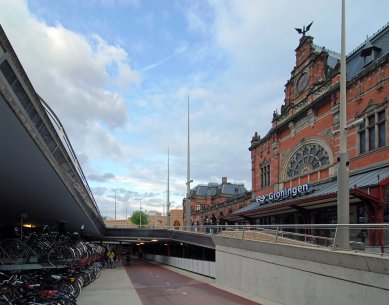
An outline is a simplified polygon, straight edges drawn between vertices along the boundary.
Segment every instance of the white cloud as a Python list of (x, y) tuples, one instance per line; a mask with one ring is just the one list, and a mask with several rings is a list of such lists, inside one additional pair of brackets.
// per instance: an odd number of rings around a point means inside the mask
[[(112, 81), (128, 88), (131, 84), (139, 84), (140, 80), (138, 73), (131, 68), (127, 62), (127, 55), (123, 48), (110, 45), (97, 35), (86, 37), (68, 30), (59, 24), (53, 27), (49, 26), (43, 22), (36, 19), (28, 12), (26, 3), (19, 1), (8, 1), (1, 13), (2, 24), (34, 86), (39, 93), (55, 111), (61, 113), (61, 118), (66, 128), (76, 122), (85, 122), (89, 120), (98, 119), (111, 128), (123, 126), (127, 115), (127, 109), (123, 97), (109, 90), (109, 82)], [(116, 64), (118, 72), (114, 75), (109, 75), (107, 68), (112, 63)], [(21, 33), (28, 33), (28, 35), (21, 35)]]
[[(335, 51), (339, 51), (340, 2), (333, 0), (323, 2), (279, 0), (274, 2), (251, 0), (228, 1), (218, 0), (191, 2), (178, 2), (182, 13), (186, 16), (187, 27), (177, 29), (175, 23), (166, 26), (175, 19), (174, 10), (161, 12), (164, 22), (158, 23), (156, 14), (143, 12), (134, 23), (144, 22), (149, 30), (160, 25), (159, 32), (165, 39), (165, 45), (157, 45), (147, 36), (140, 35), (124, 46), (126, 32), (117, 31), (115, 40), (124, 44), (112, 45), (102, 33), (87, 36), (74, 32), (59, 24), (51, 26), (31, 15), (25, 1), (0, 0), (4, 4), (0, 13), (0, 20), (35, 88), (59, 116), (65, 127), (85, 172), (102, 178), (107, 172), (116, 176), (105, 185), (98, 185), (96, 199), (102, 210), (112, 214), (113, 192), (116, 184), (127, 191), (120, 194), (120, 201), (136, 206), (136, 199), (146, 193), (154, 195), (144, 201), (150, 208), (159, 203), (166, 188), (167, 160), (167, 145), (171, 148), (171, 192), (175, 194), (173, 200), (179, 203), (186, 191), (187, 95), (190, 94), (191, 110), (191, 153), (193, 186), (211, 181), (220, 182), (222, 175), (251, 189), (251, 167), (249, 147), (252, 135), (257, 131), (263, 136), (270, 130), (273, 111), (281, 107), (284, 97), (283, 88), (295, 63), (294, 49), (298, 46), (299, 36), (294, 29), (315, 20), (310, 32), (315, 38), (314, 42)], [(387, 22), (388, 3), (376, 0), (373, 4), (362, 1), (349, 2), (348, 25), (348, 45), (351, 50), (364, 40), (367, 34), (372, 34)], [(92, 4), (141, 9), (142, 1), (102, 0)], [(136, 71), (128, 62), (144, 63), (140, 56), (147, 52), (154, 52), (152, 58), (157, 59), (141, 71)], [(176, 78), (169, 73), (181, 69), (185, 72), (185, 77)], [(161, 50), (172, 50), (170, 55), (159, 55)], [(371, 10), (371, 19), (365, 12)], [(150, 81), (156, 74), (161, 77)]]

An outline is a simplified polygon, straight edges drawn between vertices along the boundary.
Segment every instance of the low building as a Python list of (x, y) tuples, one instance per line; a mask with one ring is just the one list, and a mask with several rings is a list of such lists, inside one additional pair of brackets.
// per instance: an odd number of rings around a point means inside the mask
[(161, 228), (166, 226), (166, 216), (162, 215), (162, 213), (155, 211), (149, 211), (147, 213), (149, 221), (148, 226), (154, 228)]
[(183, 209), (171, 209), (170, 212), (170, 226), (179, 227), (180, 227), (184, 226), (183, 217)]
[[(218, 221), (218, 223), (224, 223), (224, 218), (225, 216), (234, 212), (245, 206), (251, 202), (251, 193), (245, 188), (244, 184), (231, 183), (227, 181), (227, 177), (222, 177), (222, 181), (220, 184), (211, 182), (206, 185), (198, 185), (190, 190), (191, 216), (191, 223), (203, 224), (207, 218), (210, 220)], [(183, 201), (183, 207), (187, 203), (185, 198)]]

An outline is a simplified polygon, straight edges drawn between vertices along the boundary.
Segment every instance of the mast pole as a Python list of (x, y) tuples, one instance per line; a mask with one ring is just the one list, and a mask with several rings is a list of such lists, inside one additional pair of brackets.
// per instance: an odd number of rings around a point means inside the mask
[[(339, 118), (340, 123), (339, 130), (340, 131), (339, 138), (339, 147), (337, 183), (338, 188), (337, 197), (337, 220), (338, 224), (349, 224), (349, 157), (347, 151), (347, 134), (346, 125), (347, 121), (346, 114), (346, 57), (345, 52), (346, 46), (345, 19), (345, 0), (342, 0), (341, 35), (341, 55), (340, 78), (340, 87)], [(349, 247), (349, 227), (345, 226), (339, 226), (338, 229), (336, 241), (336, 247), (348, 249)]]
[(185, 225), (187, 231), (191, 226), (192, 222), (191, 221), (191, 210), (190, 189), (190, 183), (194, 181), (190, 179), (190, 130), (189, 109), (189, 93), (188, 95), (188, 119), (187, 126), (188, 124), (187, 135), (187, 180), (186, 184), (187, 186), (187, 190), (185, 204)]
[(170, 180), (169, 165), (169, 145), (168, 147), (168, 168), (167, 185), (167, 198), (166, 202), (167, 210), (167, 226), (170, 227), (170, 192), (169, 187), (170, 189), (170, 183), (169, 178)]

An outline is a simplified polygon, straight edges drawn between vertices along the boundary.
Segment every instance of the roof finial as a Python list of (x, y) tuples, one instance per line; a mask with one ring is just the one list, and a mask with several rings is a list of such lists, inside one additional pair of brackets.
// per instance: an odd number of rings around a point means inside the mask
[(305, 36), (305, 32), (306, 34), (309, 30), (313, 22), (313, 20), (307, 27), (303, 26), (302, 30), (301, 28), (295, 28), (298, 33), (301, 34), (303, 35), (301, 36)]

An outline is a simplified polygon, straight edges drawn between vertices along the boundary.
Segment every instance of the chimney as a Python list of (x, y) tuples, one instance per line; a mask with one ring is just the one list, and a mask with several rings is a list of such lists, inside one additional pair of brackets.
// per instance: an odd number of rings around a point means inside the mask
[(227, 177), (222, 177), (222, 184), (227, 184)]

